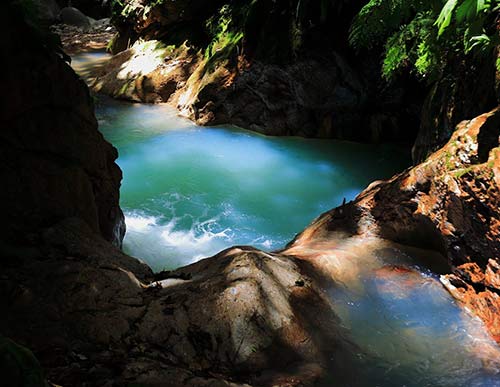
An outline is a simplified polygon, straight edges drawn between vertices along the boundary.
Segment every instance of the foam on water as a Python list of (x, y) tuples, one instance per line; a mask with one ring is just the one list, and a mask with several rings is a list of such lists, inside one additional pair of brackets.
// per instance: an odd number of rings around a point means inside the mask
[[(145, 215), (135, 211), (126, 212), (127, 235), (124, 241), (124, 250), (131, 255), (141, 257), (146, 254), (149, 264), (157, 268), (172, 268), (195, 262), (201, 258), (215, 254), (225, 247), (231, 240), (231, 230), (213, 231), (217, 224), (217, 219), (193, 222), (192, 228), (186, 229), (179, 226), (181, 219), (175, 218), (166, 221), (160, 218)], [(169, 257), (168, 264), (165, 264), (165, 257)]]

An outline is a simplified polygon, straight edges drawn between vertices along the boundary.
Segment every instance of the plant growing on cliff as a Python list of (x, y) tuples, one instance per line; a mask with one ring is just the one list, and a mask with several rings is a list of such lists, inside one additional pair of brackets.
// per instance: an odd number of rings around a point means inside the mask
[(492, 56), (496, 54), (496, 47), (500, 42), (497, 26), (499, 9), (498, 0), (420, 0), (416, 1), (398, 0), (371, 0), (362, 9), (354, 20), (350, 32), (350, 44), (357, 49), (368, 48), (383, 44), (384, 48), (382, 71), (383, 77), (389, 81), (404, 70), (409, 70), (422, 78), (434, 80), (442, 76), (451, 62), (469, 55), (481, 55)]
[(229, 55), (235, 48), (236, 50), (238, 44), (244, 35), (239, 26), (233, 22), (233, 11), (230, 6), (227, 4), (222, 7), (217, 14), (209, 18), (206, 23), (206, 28), (211, 39), (211, 40), (205, 50), (205, 57), (209, 59), (216, 54), (220, 53), (224, 56)]

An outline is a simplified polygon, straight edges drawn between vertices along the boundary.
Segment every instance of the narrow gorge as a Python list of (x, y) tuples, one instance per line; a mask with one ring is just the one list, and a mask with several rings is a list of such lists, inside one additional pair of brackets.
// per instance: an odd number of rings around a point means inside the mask
[(498, 8), (495, 3), (472, 0), (417, 2), (374, 0), (273, 1), (257, 0), (129, 0), (117, 1), (9, 0), (5, 5), (2, 83), (5, 91), (0, 116), (3, 231), (0, 240), (0, 372), (5, 386), (416, 386), (500, 386), (500, 113), (498, 106)]

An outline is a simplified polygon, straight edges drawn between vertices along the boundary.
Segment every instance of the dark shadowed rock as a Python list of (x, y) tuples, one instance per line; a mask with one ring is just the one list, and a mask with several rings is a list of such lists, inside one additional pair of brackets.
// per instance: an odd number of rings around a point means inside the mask
[(2, 52), (5, 70), (0, 73), (0, 81), (4, 90), (15, 90), (0, 106), (1, 145), (0, 160), (0, 171), (3, 187), (0, 194), (0, 208), (4, 217), (2, 239), (13, 241), (22, 241), (26, 239), (26, 234), (69, 217), (80, 217), (96, 232), (115, 244), (120, 246), (124, 233), (123, 215), (118, 205), (121, 171), (115, 163), (117, 152), (103, 137), (98, 130), (91, 97), (85, 84), (59, 56), (45, 47), (47, 43), (42, 41), (14, 18), (7, 18), (3, 26), (7, 37)]
[[(13, 16), (2, 25), (8, 38), (2, 52), (7, 69), (0, 77), (6, 92), (16, 89), (1, 105), (0, 175), (4, 184), (0, 200), (4, 227), (0, 249), (0, 333), (32, 349), (46, 371), (49, 381), (61, 385), (255, 386), (314, 386), (328, 377), (339, 385), (358, 385), (359, 368), (370, 358), (351, 342), (336, 313), (327, 289), (343, 283), (360, 281), (358, 271), (371, 262), (349, 259), (370, 247), (365, 236), (379, 236), (407, 244), (429, 247), (447, 256), (455, 274), (442, 278), (449, 290), (482, 317), (498, 340), (498, 318), (499, 256), (499, 189), (500, 180), (499, 117), (497, 110), (460, 125), (451, 141), (426, 162), (391, 179), (372, 184), (355, 200), (321, 216), (280, 253), (266, 253), (250, 247), (233, 247), (209, 258), (175, 271), (155, 281), (152, 271), (143, 263), (122, 253), (115, 245), (121, 240), (123, 216), (117, 204), (121, 172), (114, 162), (117, 151), (98, 134), (91, 98), (84, 84), (62, 60)], [(273, 70), (263, 78), (279, 77), (278, 87), (269, 93), (290, 93), (287, 80), (303, 78), (304, 66), (285, 74)], [(336, 79), (337, 94), (350, 101), (354, 94), (342, 82), (355, 84), (351, 79)], [(258, 96), (269, 112), (283, 107), (271, 99)], [(185, 88), (213, 96), (204, 83)], [(392, 276), (402, 269), (378, 270), (377, 276)], [(260, 80), (248, 75), (247, 86)], [(297, 93), (308, 95), (309, 87)]]
[(91, 25), (89, 18), (76, 8), (72, 7), (66, 7), (61, 9), (60, 16), (61, 21), (65, 24), (75, 26), (86, 30), (90, 29)]
[(414, 163), (422, 162), (431, 154), (443, 146), (451, 137), (457, 124), (463, 120), (469, 120), (498, 105), (498, 91), (495, 86), (497, 77), (495, 64), (486, 57), (474, 56), (466, 58), (463, 62), (454, 64), (453, 72), (460, 75), (460, 81), (451, 81), (445, 74), (441, 80), (437, 81), (428, 94), (423, 103), (420, 127), (412, 152)]
[(48, 23), (53, 23), (57, 21), (59, 17), (60, 9), (56, 1), (54, 0), (33, 0), (33, 4), (36, 9), (36, 14), (39, 19), (43, 22)]
[(64, 0), (57, 0), (57, 1), (61, 7), (71, 6), (76, 8), (81, 11), (86, 15), (95, 19), (99, 19), (104, 18), (110, 16), (111, 0), (70, 0), (72, 1)]
[[(126, 0), (115, 8), (112, 20), (117, 27), (118, 35), (110, 44), (111, 53), (118, 54), (98, 76), (95, 90), (120, 98), (146, 102), (168, 102), (179, 109), (182, 114), (202, 125), (230, 124), (270, 135), (291, 135), (373, 142), (392, 141), (411, 142), (414, 138), (419, 110), (415, 101), (420, 100), (419, 93), (405, 93), (403, 87), (389, 93), (379, 80), (379, 60), (376, 54), (356, 59), (346, 43), (350, 22), (362, 5), (362, 1), (340, 2), (277, 2), (244, 0), (240, 2), (187, 0), (151, 2), (147, 0)], [(191, 54), (180, 61), (168, 52), (151, 53), (146, 44), (155, 45), (159, 42), (171, 47), (189, 46)], [(140, 60), (145, 64), (144, 72), (131, 64)], [(369, 69), (360, 61), (374, 63)], [(219, 29), (228, 27), (224, 34)]]
[(118, 54), (99, 70), (95, 72), (91, 84), (95, 91), (110, 95), (116, 98), (147, 102), (168, 102), (177, 107), (181, 113), (201, 125), (233, 124), (269, 135), (298, 135), (308, 137), (363, 139), (371, 136), (374, 142), (383, 137), (383, 133), (370, 134), (370, 127), (363, 124), (365, 119), (360, 113), (366, 104), (366, 97), (361, 80), (341, 56), (334, 55), (328, 60), (302, 60), (290, 65), (281, 66), (257, 62), (249, 63), (241, 56), (237, 67), (225, 60), (215, 65), (191, 48), (184, 46), (177, 48), (168, 47), (157, 41), (137, 42), (133, 47)]
[(32, 353), (27, 349), (6, 338), (0, 336), (0, 373), (2, 380), (2, 384), (6, 386), (19, 386), (42, 387), (50, 387), (45, 380), (44, 373), (39, 363)]

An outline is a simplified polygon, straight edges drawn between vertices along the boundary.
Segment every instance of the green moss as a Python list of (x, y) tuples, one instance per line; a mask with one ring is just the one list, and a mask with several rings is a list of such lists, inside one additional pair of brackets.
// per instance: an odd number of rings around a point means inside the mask
[(453, 160), (453, 156), (450, 152), (446, 151), (445, 154), (445, 169), (449, 171), (455, 169), (455, 164), (451, 161)]
[(473, 170), (473, 167), (466, 167), (468, 168), (463, 168), (455, 170), (451, 172), (454, 178), (458, 179), (469, 173)]

